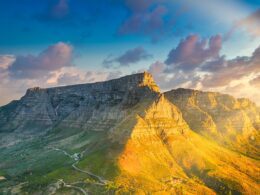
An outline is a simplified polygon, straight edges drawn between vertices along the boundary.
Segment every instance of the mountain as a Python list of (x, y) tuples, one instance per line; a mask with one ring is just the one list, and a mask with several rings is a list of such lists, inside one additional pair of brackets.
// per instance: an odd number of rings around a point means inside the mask
[(103, 82), (45, 89), (37, 88), (28, 89), (24, 97), (0, 108), (0, 193), (8, 194), (145, 194), (256, 194), (260, 192), (258, 183), (259, 177), (259, 110), (254, 103), (246, 99), (236, 99), (230, 96), (218, 93), (197, 91), (188, 89), (177, 89), (162, 93), (150, 74), (145, 72)]
[[(14, 101), (7, 105), (2, 107), (0, 111), (0, 133), (11, 133), (17, 135), (18, 133), (21, 141), (22, 141), (24, 137), (30, 137), (36, 134), (37, 135), (44, 133), (55, 127), (56, 129), (63, 128), (87, 130), (102, 131), (110, 128), (124, 118), (125, 115), (128, 108), (132, 108), (142, 98), (150, 96), (154, 96), (160, 90), (154, 82), (150, 74), (138, 74), (133, 76), (127, 76), (120, 79), (91, 84), (86, 84), (53, 88), (46, 89), (42, 89), (38, 87), (27, 90), (25, 96), (18, 101)], [(5, 144), (6, 137), (0, 142)], [(8, 140), (7, 144), (14, 143)], [(15, 138), (15, 142), (18, 142), (17, 138)]]
[(177, 89), (165, 93), (166, 97), (181, 110), (184, 115), (184, 118), (191, 128), (198, 133), (218, 143), (231, 149), (258, 159), (260, 158), (258, 149), (260, 146), (260, 140), (258, 131), (260, 128), (260, 123), (259, 110), (255, 104), (249, 100), (244, 98), (237, 99), (229, 95), (211, 92), (205, 92), (188, 89)]

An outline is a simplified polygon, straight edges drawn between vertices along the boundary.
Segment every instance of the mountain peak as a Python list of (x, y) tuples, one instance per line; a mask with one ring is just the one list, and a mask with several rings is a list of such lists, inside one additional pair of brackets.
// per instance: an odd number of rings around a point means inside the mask
[(152, 75), (149, 73), (145, 71), (146, 72), (144, 72), (140, 74), (142, 77), (142, 81), (141, 86), (145, 86), (149, 87), (152, 91), (159, 92), (160, 92), (160, 88), (158, 86), (155, 82)]

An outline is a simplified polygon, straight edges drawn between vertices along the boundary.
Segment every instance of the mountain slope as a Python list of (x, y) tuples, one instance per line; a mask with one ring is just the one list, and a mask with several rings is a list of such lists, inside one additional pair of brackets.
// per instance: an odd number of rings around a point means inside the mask
[(131, 137), (128, 141), (123, 152), (119, 158), (119, 165), (121, 173), (117, 181), (127, 191), (150, 193), (159, 193), (208, 194), (212, 194), (216, 191), (222, 194), (235, 193), (243, 192), (241, 193), (255, 194), (260, 191), (256, 182), (259, 172), (259, 168), (256, 161), (247, 158), (234, 153), (206, 140), (192, 131), (183, 119), (179, 110), (162, 96), (147, 110), (145, 116), (138, 116), (137, 124), (132, 131)]
[[(175, 90), (162, 94), (149, 73), (141, 73), (109, 81), (91, 84), (86, 84), (46, 89), (35, 88), (29, 89), (23, 98), (0, 108), (0, 176), (6, 178), (0, 182), (0, 193), (37, 194), (84, 194), (89, 192), (95, 194), (152, 194), (242, 194), (257, 194), (260, 190), (258, 184), (260, 167), (257, 159), (259, 154), (257, 147), (259, 116), (254, 104), (245, 100), (238, 100), (229, 96), (218, 94), (214, 95), (202, 92), (182, 89)], [(235, 135), (236, 140), (229, 136), (223, 136), (225, 131)], [(250, 142), (252, 135), (257, 141)]]
[(247, 99), (236, 99), (229, 95), (211, 92), (203, 92), (195, 90), (185, 89), (177, 89), (165, 93), (166, 97), (173, 103), (178, 106), (184, 115), (184, 118), (192, 129), (199, 133), (224, 146), (255, 158), (260, 158), (259, 154), (260, 142), (259, 132), (260, 128), (260, 116), (259, 111), (254, 103)]

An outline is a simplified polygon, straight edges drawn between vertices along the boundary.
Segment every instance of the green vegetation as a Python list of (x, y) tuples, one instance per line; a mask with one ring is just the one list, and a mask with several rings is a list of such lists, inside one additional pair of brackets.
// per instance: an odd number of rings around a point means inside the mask
[(94, 152), (88, 155), (86, 158), (79, 162), (78, 166), (83, 169), (89, 170), (95, 174), (103, 177), (106, 179), (114, 179), (119, 173), (119, 171), (117, 165), (116, 159), (113, 158), (116, 156), (116, 152), (112, 150), (112, 149), (108, 147), (108, 148), (101, 149)]

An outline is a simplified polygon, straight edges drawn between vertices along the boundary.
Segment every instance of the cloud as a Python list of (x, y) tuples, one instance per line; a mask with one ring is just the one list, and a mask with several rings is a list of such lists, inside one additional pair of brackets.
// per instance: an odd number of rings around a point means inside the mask
[(195, 88), (199, 81), (200, 81), (200, 77), (196, 75), (197, 74), (192, 72), (188, 73), (185, 73), (178, 71), (171, 73), (173, 72), (167, 72), (167, 66), (165, 63), (158, 61), (154, 62), (156, 63), (151, 64), (148, 70), (153, 76), (155, 80), (163, 91), (181, 87), (186, 88)]
[[(208, 40), (202, 40), (196, 35), (190, 35), (180, 42), (176, 48), (171, 50), (165, 62), (166, 66), (164, 72), (176, 73), (180, 74), (184, 73), (189, 76), (193, 86), (197, 86), (199, 82), (201, 87), (206, 89), (219, 87), (223, 87), (228, 85), (232, 82), (243, 78), (250, 75), (257, 75), (260, 71), (260, 46), (253, 52), (252, 56), (239, 56), (233, 59), (227, 60), (224, 55), (220, 56), (220, 51), (222, 47), (222, 39), (220, 35), (213, 36)], [(185, 75), (182, 75), (183, 83), (187, 81)]]
[(147, 52), (143, 47), (138, 47), (131, 49), (126, 51), (126, 52), (119, 56), (111, 59), (110, 57), (109, 57), (103, 61), (103, 65), (108, 68), (110, 68), (114, 66), (114, 63), (119, 64), (119, 66), (128, 66), (131, 64), (139, 62), (139, 61), (148, 59), (152, 57), (152, 55), (148, 53)]
[(234, 59), (229, 60), (225, 60), (223, 56), (217, 60), (209, 63), (204, 66), (201, 67), (201, 71), (205, 71), (208, 72), (201, 82), (205, 87), (216, 87), (228, 85), (231, 81), (241, 79), (246, 76), (259, 74), (260, 70), (260, 47), (258, 47), (250, 57), (237, 57)]
[(91, 83), (116, 78), (120, 76), (122, 72), (114, 71), (109, 72), (101, 71), (85, 71), (81, 69), (74, 67), (65, 67), (55, 71), (45, 77), (31, 78), (16, 78), (10, 77), (7, 71), (5, 72), (0, 72), (0, 90), (1, 92), (0, 105), (4, 105), (8, 103), (13, 100), (18, 99), (26, 93), (26, 89), (38, 86), (42, 88), (54, 87), (59, 86), (79, 84), (86, 83)]
[(18, 99), (25, 94), (26, 89), (33, 87), (38, 86), (43, 88), (52, 87), (63, 85), (68, 85), (84, 83), (89, 83), (107, 80), (119, 77), (122, 73), (119, 71), (87, 71), (83, 70), (71, 65), (72, 63), (72, 46), (68, 45), (64, 43), (57, 43), (57, 44), (50, 46), (46, 49), (36, 56), (31, 55), (23, 56), (4, 55), (0, 55), (0, 90), (1, 92), (0, 105), (4, 105), (8, 103), (12, 100)]
[(110, 74), (109, 72), (99, 71), (82, 71), (81, 69), (74, 67), (65, 67), (58, 71), (55, 71), (50, 77), (47, 81), (48, 84), (57, 85), (71, 85), (78, 84), (95, 82), (107, 80)]
[(61, 19), (65, 17), (69, 14), (69, 9), (68, 0), (58, 0), (56, 5), (55, 3), (55, 5), (50, 7), (49, 13), (49, 17), (50, 16), (53, 18), (57, 19)]
[(208, 60), (214, 59), (219, 57), (219, 53), (222, 47), (222, 39), (220, 35), (217, 35), (212, 37), (208, 40), (204, 39), (199, 39), (201, 38), (197, 35), (191, 35), (182, 40), (181, 40), (177, 47), (173, 49), (169, 52), (168, 56), (165, 62), (168, 66), (169, 69), (173, 71), (177, 70), (181, 70), (185, 72), (193, 71), (195, 69), (200, 65)]
[(123, 35), (136, 34), (149, 36), (154, 43), (161, 39), (163, 35), (168, 34), (168, 35), (173, 33), (174, 23), (178, 16), (182, 14), (183, 10), (179, 11), (175, 13), (171, 12), (168, 8), (171, 2), (164, 0), (124, 0), (125, 5), (129, 12), (128, 16), (124, 19), (118, 30), (118, 35)]
[(247, 17), (237, 22), (235, 26), (239, 28), (243, 28), (244, 29), (250, 34), (255, 37), (260, 37), (260, 9), (257, 9), (257, 10)]
[[(7, 103), (12, 99), (16, 98), (17, 93), (20, 93), (18, 92), (14, 92), (16, 91), (12, 89), (15, 89), (17, 87), (18, 83), (16, 82), (9, 82), (9, 80), (8, 67), (12, 64), (15, 59), (16, 58), (12, 55), (0, 55), (0, 94), (0, 105)], [(19, 90), (19, 88), (16, 89)]]
[(102, 71), (83, 70), (73, 65), (73, 48), (71, 45), (61, 42), (57, 43), (48, 47), (37, 55), (25, 55), (21, 56), (7, 55), (0, 55), (0, 93), (1, 91), (0, 106), (8, 103), (12, 100), (18, 99), (25, 94), (27, 88), (31, 88), (37, 86), (44, 88), (53, 87), (63, 85), (69, 85), (102, 81), (119, 77), (119, 76), (123, 74), (119, 71)]
[(157, 61), (149, 66), (148, 71), (153, 74), (155, 80), (161, 88), (163, 90), (168, 90), (181, 87), (198, 89), (199, 90), (216, 91), (233, 95), (237, 97), (246, 97), (251, 99), (260, 105), (259, 77), (260, 75), (260, 46), (253, 52), (251, 56), (241, 56), (231, 59), (226, 59), (225, 55), (220, 55), (220, 51), (222, 47), (222, 41), (221, 36), (217, 35), (210, 38), (202, 40), (197, 36), (192, 35), (181, 41), (176, 47), (169, 52), (168, 58), (163, 62)]
[(260, 8), (259, 8), (254, 12), (250, 14), (250, 15), (246, 17), (241, 19), (241, 20), (236, 21), (230, 31), (226, 34), (225, 39), (228, 39), (235, 31), (240, 30), (245, 30), (250, 35), (255, 38), (258, 37), (260, 37)]
[(51, 2), (50, 0), (46, 10), (41, 14), (37, 15), (37, 19), (41, 21), (53, 21), (57, 20), (57, 21), (66, 19), (67, 18), (68, 18), (70, 12), (70, 8), (69, 5), (68, 0), (52, 0)]
[[(222, 37), (219, 35), (215, 35), (208, 39), (200, 39), (198, 35), (191, 35), (182, 40), (181, 40), (177, 47), (170, 51), (166, 60), (165, 61), (165, 65), (158, 77), (163, 86), (167, 88), (170, 86), (177, 87), (185, 85), (191, 87), (203, 89), (214, 89), (222, 87), (229, 87), (233, 83), (251, 75), (253, 77), (260, 72), (260, 47), (257, 48), (251, 56), (239, 56), (233, 59), (227, 60), (225, 56), (220, 54), (222, 46)], [(166, 79), (170, 74), (172, 79)], [(150, 69), (154, 67), (151, 66)]]
[[(240, 81), (237, 84), (233, 85), (230, 86), (230, 85), (227, 86), (222, 89), (218, 90), (220, 92), (229, 94), (236, 97), (248, 98), (253, 101), (259, 106), (260, 104), (260, 94), (259, 87), (251, 85), (252, 84), (248, 83), (248, 79), (244, 79)], [(217, 91), (216, 89), (215, 91)]]
[(59, 83), (61, 85), (65, 85), (76, 84), (81, 83), (81, 80), (79, 76), (80, 75), (68, 73), (64, 73), (58, 77), (57, 83)]
[(163, 16), (165, 16), (167, 12), (167, 9), (163, 6), (156, 6), (152, 11), (140, 10), (136, 11), (134, 8), (133, 13), (127, 20), (126, 20), (120, 28), (119, 31), (120, 34), (128, 34), (141, 32), (142, 33), (147, 34), (153, 31), (153, 30), (156, 31), (160, 30), (158, 28), (162, 27), (164, 25)]
[(41, 78), (39, 78), (36, 80), (22, 79), (18, 79), (12, 78), (8, 76), (8, 72), (4, 72), (4, 73), (0, 71), (0, 81), (1, 79), (0, 86), (1, 95), (0, 102), (0, 106), (9, 103), (10, 101), (19, 99), (21, 96), (25, 94), (26, 90), (26, 89), (37, 86), (42, 86), (42, 87), (46, 86), (45, 83), (45, 79)]
[(6, 70), (15, 60), (15, 57), (12, 55), (0, 55), (0, 72), (2, 68), (2, 70)]
[(150, 6), (160, 1), (156, 0), (125, 0), (125, 3), (127, 6), (128, 7), (132, 10), (138, 13), (138, 12), (142, 12), (147, 10)]
[(258, 76), (250, 81), (250, 83), (252, 86), (256, 86), (254, 87), (260, 88), (260, 75), (258, 75)]
[(36, 78), (40, 76), (44, 76), (52, 71), (55, 71), (62, 68), (63, 67), (67, 67), (72, 66), (72, 54), (73, 48), (69, 45), (62, 42), (50, 46), (39, 54), (38, 56), (31, 55), (23, 56), (17, 56), (16, 59), (12, 65), (8, 67), (8, 70), (11, 76), (17, 78)]
[(86, 71), (71, 65), (72, 63), (72, 46), (68, 45), (64, 43), (57, 43), (57, 44), (50, 46), (42, 52), (37, 56), (30, 55), (26, 56), (0, 55), (0, 93), (1, 91), (0, 105), (8, 104), (11, 100), (18, 99), (25, 94), (26, 89), (33, 87), (38, 86), (43, 88), (52, 87), (63, 85), (68, 85), (101, 81), (118, 77), (122, 74), (120, 71), (94, 71), (88, 70)]
[(122, 76), (122, 72), (120, 71), (113, 71), (115, 72), (110, 72), (107, 77), (107, 80), (115, 79), (121, 77)]

